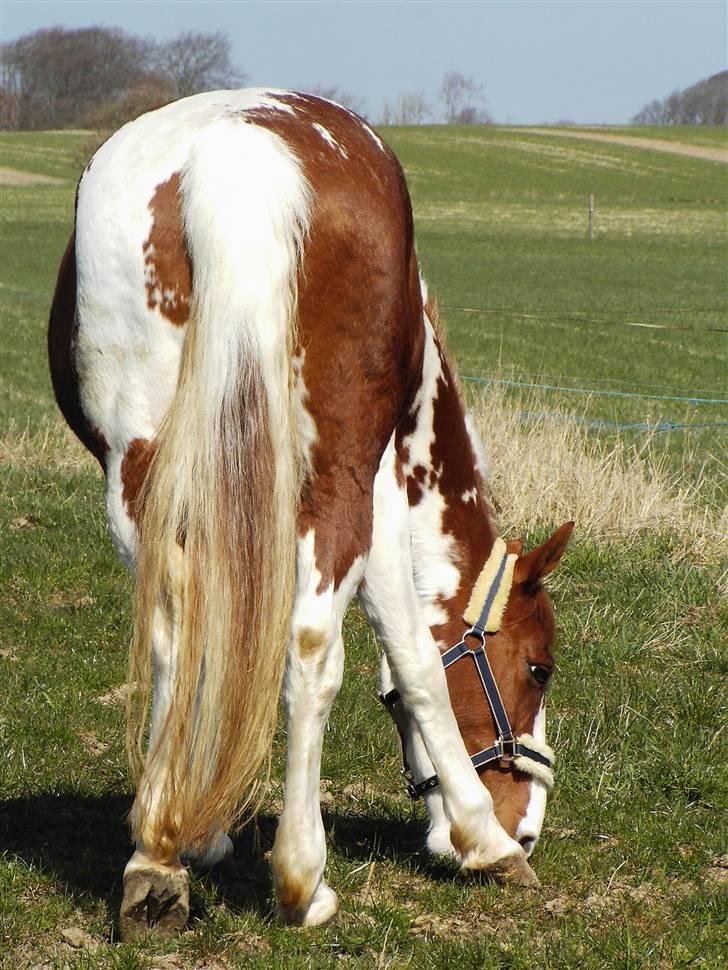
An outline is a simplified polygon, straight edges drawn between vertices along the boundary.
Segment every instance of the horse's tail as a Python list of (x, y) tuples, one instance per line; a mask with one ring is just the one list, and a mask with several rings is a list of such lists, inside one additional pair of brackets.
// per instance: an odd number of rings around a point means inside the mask
[[(141, 686), (129, 720), (130, 752), (141, 778), (133, 814), (134, 835), (164, 857), (205, 845), (210, 833), (232, 827), (254, 803), (268, 764), (285, 661), (294, 587), (296, 518), (300, 481), (291, 393), (298, 275), (309, 210), (309, 189), (298, 164), (279, 139), (265, 131), (232, 119), (206, 129), (180, 174), (180, 201), (193, 279), (193, 293), (175, 398), (152, 444), (153, 454), (142, 492), (134, 641), (130, 677)], [(171, 664), (171, 701), (165, 721), (152, 724), (148, 755), (142, 755), (153, 665)], [(166, 659), (153, 653), (152, 642), (158, 624), (167, 623), (175, 648)]]

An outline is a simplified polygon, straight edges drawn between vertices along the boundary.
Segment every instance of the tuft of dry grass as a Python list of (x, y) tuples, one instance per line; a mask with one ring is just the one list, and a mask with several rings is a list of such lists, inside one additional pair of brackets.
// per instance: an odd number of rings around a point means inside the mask
[(29, 427), (22, 428), (12, 420), (0, 438), (0, 466), (12, 466), (17, 469), (43, 467), (55, 470), (87, 470), (98, 467), (93, 458), (71, 431), (59, 415), (45, 417), (32, 431)]
[(495, 384), (474, 403), (473, 416), (489, 457), (491, 493), (505, 532), (554, 526), (570, 519), (576, 520), (580, 536), (596, 541), (637, 539), (649, 532), (673, 534), (679, 538), (678, 554), (690, 554), (701, 560), (712, 560), (725, 551), (724, 538), (728, 525), (728, 508), (718, 512), (711, 510), (705, 498), (706, 486), (701, 476), (691, 481), (687, 475), (671, 471), (654, 435), (645, 435), (630, 443), (618, 437), (597, 435), (574, 413), (547, 411), (539, 401), (530, 398), (526, 405)]

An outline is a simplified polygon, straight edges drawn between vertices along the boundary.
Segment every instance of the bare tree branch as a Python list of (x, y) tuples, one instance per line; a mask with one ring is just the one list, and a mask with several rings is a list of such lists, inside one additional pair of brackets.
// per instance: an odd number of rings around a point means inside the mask
[(386, 125), (418, 125), (423, 123), (426, 117), (431, 116), (431, 110), (422, 92), (402, 92), (391, 105), (386, 101), (383, 110), (381, 124)]
[(203, 91), (238, 87), (243, 83), (245, 76), (241, 71), (232, 65), (230, 60), (231, 48), (230, 41), (226, 34), (220, 32), (209, 34), (198, 32), (185, 32), (172, 40), (158, 46), (154, 53), (152, 62), (157, 72), (172, 83), (176, 97), (185, 97)]
[(440, 92), (440, 100), (444, 107), (445, 123), (450, 124), (488, 124), (493, 122), (485, 107), (485, 99), (481, 85), (457, 72), (449, 72), (444, 76)]

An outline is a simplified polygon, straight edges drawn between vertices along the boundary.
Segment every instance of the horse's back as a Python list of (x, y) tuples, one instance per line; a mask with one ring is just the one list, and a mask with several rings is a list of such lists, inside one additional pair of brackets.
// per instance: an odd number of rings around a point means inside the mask
[[(66, 417), (85, 443), (100, 442), (95, 451), (126, 449), (132, 440), (152, 438), (174, 397), (195, 288), (218, 286), (216, 276), (197, 282), (189, 243), (206, 231), (205, 221), (225, 227), (220, 237), (226, 245), (219, 263), (227, 262), (252, 305), (260, 300), (261, 278), (273, 280), (279, 269), (275, 249), (291, 247), (286, 211), (292, 196), (307, 197), (310, 213), (299, 271), (297, 300), (298, 340), (305, 353), (306, 388), (320, 388), (320, 408), (341, 411), (342, 399), (364, 385), (379, 398), (399, 397), (420, 359), (419, 290), (409, 202), (401, 170), (393, 155), (364, 121), (338, 105), (320, 99), (283, 92), (252, 90), (213, 92), (178, 101), (127, 124), (97, 151), (78, 185), (75, 247), (62, 267), (51, 323), (51, 365), (58, 398)], [(204, 195), (194, 224), (185, 207), (193, 192)], [(76, 306), (68, 293), (76, 286)], [(79, 407), (63, 406), (73, 398)]]

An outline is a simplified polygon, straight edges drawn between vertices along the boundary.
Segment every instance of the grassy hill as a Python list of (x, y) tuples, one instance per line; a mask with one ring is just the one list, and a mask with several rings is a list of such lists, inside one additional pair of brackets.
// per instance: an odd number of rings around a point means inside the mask
[[(552, 967), (719, 968), (724, 954), (726, 856), (725, 585), (716, 510), (725, 504), (726, 420), (726, 170), (723, 164), (627, 147), (498, 128), (416, 128), (384, 132), (404, 163), (413, 198), (421, 267), (444, 306), (452, 350), (465, 377), (503, 381), (494, 407), (493, 385), (468, 384), (473, 403), (484, 402), (483, 432), (501, 464), (521, 472), (520, 428), (533, 429), (535, 412), (581, 435), (581, 450), (555, 451), (538, 433), (526, 443), (536, 457), (532, 506), (557, 485), (599, 516), (605, 489), (631, 488), (619, 457), (628, 453), (648, 503), (660, 503), (672, 486), (658, 479), (641, 430), (622, 426), (672, 422), (680, 427), (652, 440), (698, 487), (657, 529), (613, 524), (580, 531), (553, 584), (561, 641), (558, 672), (549, 700), (550, 740), (558, 752), (558, 779), (534, 861), (543, 889), (530, 894), (472, 882), (418, 854), (424, 815), (402, 795), (395, 736), (374, 698), (378, 646), (355, 608), (346, 619), (347, 673), (327, 734), (324, 767), (330, 881), (341, 894), (340, 922), (312, 932), (283, 931), (273, 923), (267, 859), (279, 803), (283, 737), (277, 743), (272, 793), (254, 831), (238, 837), (235, 863), (220, 874), (195, 877), (193, 929), (177, 943), (113, 944), (123, 867), (130, 851), (123, 819), (131, 801), (122, 740), (130, 585), (105, 536), (101, 476), (59, 424), (45, 362), (45, 325), (58, 263), (72, 224), (75, 182), (87, 133), (1, 134), (0, 166), (63, 180), (56, 184), (0, 185), (2, 241), (0, 407), (0, 966), (67, 965), (74, 970), (102, 968), (174, 967)], [(550, 522), (535, 526), (525, 515), (512, 525), (536, 543)], [(63, 930), (80, 927), (91, 950), (64, 943)], [(595, 197), (594, 239), (587, 239), (587, 198)], [(704, 129), (681, 130), (678, 140), (703, 144)], [(600, 450), (592, 466), (584, 467), (590, 445)]]

